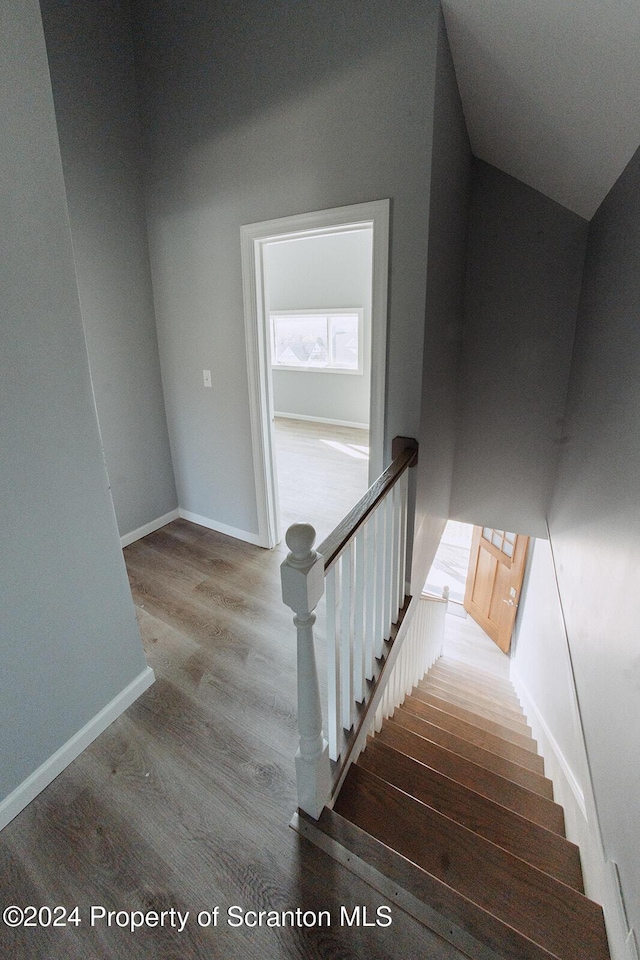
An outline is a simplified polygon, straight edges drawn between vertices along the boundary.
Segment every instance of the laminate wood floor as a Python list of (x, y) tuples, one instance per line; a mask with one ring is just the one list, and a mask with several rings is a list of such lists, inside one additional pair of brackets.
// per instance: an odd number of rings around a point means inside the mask
[(312, 523), (317, 533), (316, 543), (320, 543), (337, 525), (368, 489), (368, 466), (369, 434), (368, 430), (283, 418), (274, 418), (274, 431), (282, 528), (284, 533), (290, 524), (300, 521)]
[[(391, 927), (341, 927), (340, 907), (367, 906), (369, 921), (384, 902), (378, 894), (288, 827), (296, 802), (293, 757), (296, 749), (295, 640), (291, 617), (279, 599), (279, 566), (285, 547), (267, 552), (179, 519), (124, 550), (145, 649), (157, 682), (45, 790), (0, 835), (0, 884), (2, 905), (80, 907), (80, 927), (9, 929), (0, 920), (0, 956), (17, 960), (215, 960), (266, 960), (284, 958), (359, 960), (459, 960), (463, 956), (394, 906)], [(232, 928), (223, 919), (217, 927), (199, 927), (196, 913), (234, 905), (247, 910), (330, 910), (331, 926)], [(190, 911), (184, 931), (158, 927), (130, 931), (104, 921), (90, 925), (90, 906), (101, 905), (112, 911)]]

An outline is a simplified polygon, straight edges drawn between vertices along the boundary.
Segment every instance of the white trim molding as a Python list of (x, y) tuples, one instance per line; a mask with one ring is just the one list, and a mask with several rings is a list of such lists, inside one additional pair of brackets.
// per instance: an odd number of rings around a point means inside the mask
[(130, 706), (137, 700), (139, 696), (153, 684), (155, 677), (153, 670), (148, 666), (109, 703), (0, 803), (0, 831), (10, 822), (108, 727), (115, 720)]
[(511, 678), (545, 762), (545, 775), (553, 781), (555, 800), (564, 808), (567, 839), (579, 845), (586, 895), (603, 906), (611, 960), (637, 960), (634, 931), (629, 927), (616, 865), (606, 856), (590, 777), (581, 785), (545, 721), (543, 716), (511, 660)]
[(267, 243), (373, 228), (371, 337), (370, 432), (369, 483), (373, 482), (383, 470), (384, 428), (384, 407), (386, 380), (388, 275), (390, 200), (383, 199), (241, 226), (242, 275), (252, 440), (260, 546), (273, 547), (280, 538), (277, 484), (271, 424), (273, 416), (273, 395), (271, 379), (269, 328), (265, 297), (264, 250)]
[(637, 941), (634, 929), (630, 926), (622, 889), (618, 866), (616, 862), (612, 860), (607, 860), (607, 866), (611, 888), (614, 892), (615, 902), (620, 924), (625, 940), (625, 945), (626, 955), (623, 960), (640, 960)]
[(179, 517), (214, 531), (257, 546), (265, 547), (267, 544), (263, 542), (261, 536), (219, 522), (203, 516), (179, 508)]
[(331, 425), (348, 427), (366, 430), (369, 430), (369, 424), (351, 421), (333, 419), (300, 414), (275, 411), (273, 417), (278, 418), (321, 423)]
[(535, 727), (538, 740), (544, 741), (541, 747), (544, 758), (549, 759), (549, 751), (551, 751), (571, 790), (584, 819), (588, 822), (588, 817), (584, 793), (578, 780), (526, 685), (512, 661), (510, 678), (521, 701), (525, 714), (530, 721), (533, 714), (536, 721)]
[(156, 531), (174, 520), (179, 518), (180, 514), (177, 508), (168, 513), (120, 537), (120, 543), (123, 548), (140, 539)]

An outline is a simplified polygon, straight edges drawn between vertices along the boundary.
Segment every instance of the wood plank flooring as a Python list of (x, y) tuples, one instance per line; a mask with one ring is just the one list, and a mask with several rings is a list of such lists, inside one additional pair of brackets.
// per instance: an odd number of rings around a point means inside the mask
[(335, 527), (368, 489), (368, 461), (369, 431), (362, 429), (275, 417), (274, 431), (282, 528), (284, 532), (291, 523), (302, 521), (312, 523), (317, 531), (316, 543), (320, 543)]
[[(393, 905), (390, 928), (340, 926), (340, 906), (366, 905), (370, 918), (385, 899), (287, 826), (296, 804), (293, 756), (297, 745), (295, 689), (295, 638), (290, 616), (279, 598), (279, 567), (285, 547), (268, 552), (180, 520), (124, 550), (147, 657), (156, 674), (157, 682), (0, 834), (0, 887), (2, 904), (79, 906), (83, 922), (80, 927), (11, 930), (0, 923), (0, 956), (20, 960), (274, 960), (297, 958), (301, 960), (459, 960), (463, 955)], [(233, 905), (255, 910), (330, 910), (331, 927), (198, 927), (197, 911)], [(189, 910), (186, 929), (149, 928), (132, 933), (103, 923), (90, 927), (88, 910), (93, 903), (115, 910)]]

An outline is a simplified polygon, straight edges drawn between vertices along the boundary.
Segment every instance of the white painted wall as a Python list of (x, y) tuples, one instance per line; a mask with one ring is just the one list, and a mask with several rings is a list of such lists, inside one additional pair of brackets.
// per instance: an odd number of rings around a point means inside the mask
[(451, 506), (451, 518), (541, 537), (547, 536), (546, 517), (557, 466), (588, 225), (586, 221), (531, 188), (483, 162), (475, 160), (469, 225), (462, 355), (458, 379), (458, 418)]
[(75, 0), (71, 3), (43, 0), (41, 5), (61, 149), (77, 279), (94, 392), (106, 462), (120, 534), (125, 536), (178, 508), (162, 391), (148, 251), (141, 167), (141, 141), (135, 81), (131, 29), (126, 5), (120, 0)]
[(639, 150), (591, 222), (564, 431), (565, 437), (549, 522), (594, 787), (607, 857), (618, 863), (630, 922), (640, 933), (640, 834), (638, 827), (640, 804), (640, 598), (637, 573), (640, 568), (640, 501), (637, 490), (640, 471), (640, 334), (638, 315), (640, 300), (640, 154)]
[(531, 540), (522, 600), (518, 614), (518, 623), (512, 656), (512, 668), (518, 675), (520, 685), (525, 687), (542, 716), (570, 775), (580, 792), (589, 776), (573, 681), (571, 665), (558, 596), (549, 540)]
[(272, 370), (274, 411), (322, 419), (369, 424), (371, 341), (371, 292), (372, 230), (359, 231), (273, 243), (266, 246), (264, 257), (267, 309), (271, 311), (283, 311), (356, 307), (363, 309), (363, 351), (364, 371), (362, 375), (317, 372)]
[(625, 948), (626, 930), (619, 904), (617, 888), (604, 851), (583, 734), (570, 654), (560, 603), (550, 542), (540, 539), (531, 541), (526, 575), (512, 648), (511, 677), (545, 761), (545, 774), (554, 782), (554, 798), (564, 808), (567, 838), (580, 847), (586, 895), (604, 906), (613, 959), (630, 960)]
[[(311, 5), (272, 0), (267, 17), (263, 0), (238, 0), (230, 16), (221, 5), (189, 0), (181, 4), (138, 0), (133, 4), (137, 67), (146, 140), (146, 190), (150, 248), (160, 352), (171, 447), (180, 507), (245, 536), (258, 532), (249, 414), (240, 253), (240, 225), (377, 199), (391, 198), (391, 254), (387, 387), (386, 455), (395, 434), (417, 436), (420, 412), (433, 102), (438, 4), (433, 0), (400, 0), (392, 5), (370, 0), (333, 0)], [(213, 389), (202, 388), (202, 368), (212, 370)]]
[[(61, 749), (67, 761), (99, 731), (101, 710), (112, 710), (132, 684), (139, 690), (153, 678), (144, 658), (120, 546), (98, 430), (76, 282), (63, 177), (40, 11), (37, 0), (3, 5), (0, 38), (0, 161), (5, 187), (0, 193), (0, 408), (2, 519), (0, 534), (0, 825), (47, 782), (44, 774), (24, 793), (23, 785)], [(48, 766), (49, 779), (61, 769)], [(75, 739), (84, 728), (82, 744)]]
[(415, 537), (411, 581), (413, 594), (421, 592), (434, 558), (449, 515), (453, 471), (456, 422), (456, 378), (461, 348), (467, 224), (471, 187), (471, 153), (444, 22), (440, 14), (435, 92), (429, 233), (420, 426), (417, 437), (420, 445), (418, 466), (412, 471), (416, 481)]

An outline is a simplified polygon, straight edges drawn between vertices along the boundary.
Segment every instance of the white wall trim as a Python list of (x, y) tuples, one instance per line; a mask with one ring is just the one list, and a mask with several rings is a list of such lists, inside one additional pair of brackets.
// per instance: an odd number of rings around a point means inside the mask
[(528, 690), (512, 661), (511, 666), (511, 678), (545, 760), (545, 773), (553, 782), (556, 799), (564, 808), (568, 839), (579, 845), (587, 896), (602, 904), (612, 960), (637, 960), (635, 933), (629, 926), (616, 864), (606, 858), (591, 782), (585, 783), (583, 790)]
[[(532, 715), (535, 717), (538, 730), (537, 739), (543, 739), (554, 754), (556, 760), (564, 775), (586, 822), (588, 822), (588, 817), (584, 793), (569, 763), (552, 733), (520, 674), (512, 660), (510, 675), (511, 680), (521, 701), (525, 715), (530, 719)], [(543, 756), (548, 754), (548, 750), (542, 749)]]
[(257, 546), (266, 547), (267, 545), (263, 540), (259, 534), (255, 534), (230, 526), (200, 515), (179, 508), (179, 517), (199, 525), (234, 538)]
[(109, 703), (63, 745), (0, 803), (0, 831), (12, 820), (75, 759), (155, 681), (155, 675), (151, 668), (147, 667)]
[(121, 548), (123, 548), (140, 539), (156, 531), (174, 520), (180, 518), (179, 510), (176, 508), (168, 513), (120, 537)]
[(630, 925), (622, 891), (622, 887), (617, 863), (612, 860), (607, 860), (607, 867), (610, 883), (614, 893), (616, 906), (620, 919), (621, 928), (624, 932), (625, 938), (625, 947), (627, 954), (624, 960), (640, 960), (638, 953), (638, 945), (634, 929)]
[(370, 444), (369, 475), (371, 483), (382, 471), (384, 455), (384, 424), (386, 377), (389, 234), (390, 200), (384, 199), (241, 226), (242, 275), (252, 440), (260, 545), (272, 548), (280, 537), (277, 493), (271, 425), (273, 403), (264, 290), (264, 246), (271, 241), (322, 235), (368, 227), (373, 227), (371, 339)]
[(323, 423), (332, 425), (349, 427), (367, 430), (369, 429), (369, 424), (351, 421), (333, 419), (294, 413), (289, 413), (274, 411), (274, 417), (294, 420)]

